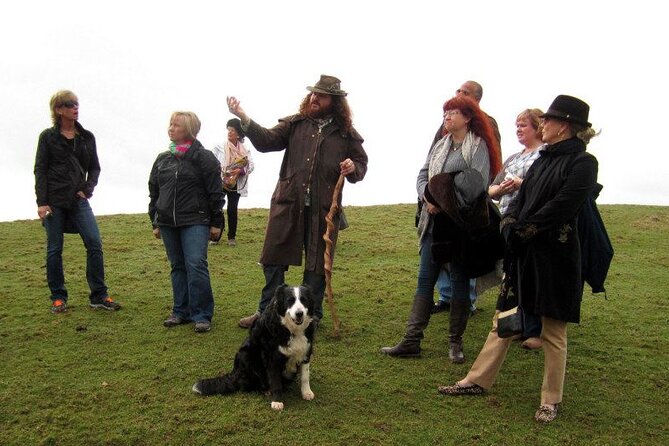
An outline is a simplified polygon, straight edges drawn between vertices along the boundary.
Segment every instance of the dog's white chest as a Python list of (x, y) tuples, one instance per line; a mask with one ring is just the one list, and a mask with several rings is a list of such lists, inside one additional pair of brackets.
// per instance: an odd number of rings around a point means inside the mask
[(293, 374), (297, 372), (297, 368), (308, 358), (306, 358), (309, 348), (309, 342), (304, 334), (296, 336), (291, 336), (287, 346), (279, 346), (279, 351), (288, 358), (286, 365), (285, 372)]

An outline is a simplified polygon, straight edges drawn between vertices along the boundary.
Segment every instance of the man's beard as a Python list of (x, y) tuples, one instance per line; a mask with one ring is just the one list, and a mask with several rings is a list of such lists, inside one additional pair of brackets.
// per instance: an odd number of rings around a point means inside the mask
[(308, 117), (312, 118), (313, 119), (322, 119), (332, 114), (333, 109), (332, 105), (329, 105), (329, 106), (325, 108), (321, 106), (316, 110), (312, 110), (311, 105), (312, 104), (309, 104), (308, 109)]

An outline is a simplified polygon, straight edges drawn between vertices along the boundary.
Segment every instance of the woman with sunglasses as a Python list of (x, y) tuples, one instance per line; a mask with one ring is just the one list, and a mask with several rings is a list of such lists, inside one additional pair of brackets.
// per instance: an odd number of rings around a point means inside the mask
[(109, 296), (104, 276), (104, 266), (102, 246), (99, 230), (89, 200), (98, 181), (100, 170), (94, 135), (79, 124), (79, 105), (77, 96), (69, 90), (62, 90), (51, 96), (50, 105), (53, 127), (44, 130), (39, 138), (34, 169), (38, 214), (47, 233), (47, 280), (51, 293), (52, 313), (61, 313), (67, 310), (68, 293), (65, 287), (62, 259), (64, 233), (79, 233), (87, 250), (86, 276), (90, 290), (90, 307), (95, 309), (118, 310), (121, 306)]

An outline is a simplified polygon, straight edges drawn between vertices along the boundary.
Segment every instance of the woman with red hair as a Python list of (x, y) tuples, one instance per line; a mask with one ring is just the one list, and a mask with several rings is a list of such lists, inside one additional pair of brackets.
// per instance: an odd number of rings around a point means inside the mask
[[(417, 179), (417, 192), (423, 203), (418, 226), (420, 263), (418, 274), (418, 282), (411, 312), (404, 337), (398, 344), (392, 347), (382, 347), (381, 352), (393, 357), (420, 357), (420, 342), (423, 337), (423, 332), (428, 325), (433, 305), (433, 290), (443, 264), (435, 258), (433, 248), (435, 221), (444, 210), (426, 197), (430, 180), (437, 175), (444, 173), (454, 176), (458, 172), (473, 170), (478, 171), (478, 189), (486, 192), (491, 179), (497, 174), (501, 167), (498, 143), (494, 136), (488, 117), (482, 112), (475, 101), (465, 96), (456, 96), (445, 103), (443, 107), (443, 137), (433, 145)], [(454, 364), (464, 362), (462, 337), (470, 314), (469, 287), (469, 273), (459, 259), (454, 257), (447, 265), (450, 272), (453, 291), (450, 314), (449, 329), (449, 357)]]

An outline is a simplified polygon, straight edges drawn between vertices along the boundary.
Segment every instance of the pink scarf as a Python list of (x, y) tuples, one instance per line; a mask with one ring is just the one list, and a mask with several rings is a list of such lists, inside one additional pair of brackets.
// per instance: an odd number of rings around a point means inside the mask
[(176, 143), (172, 141), (169, 146), (169, 150), (174, 156), (178, 158), (182, 158), (186, 153), (190, 147), (192, 143), (192, 141), (186, 141), (185, 143), (181, 144), (176, 144)]
[(236, 146), (234, 145), (228, 140), (226, 143), (226, 165), (230, 165), (248, 156), (248, 151), (241, 142), (238, 142)]

